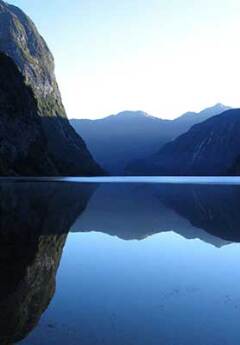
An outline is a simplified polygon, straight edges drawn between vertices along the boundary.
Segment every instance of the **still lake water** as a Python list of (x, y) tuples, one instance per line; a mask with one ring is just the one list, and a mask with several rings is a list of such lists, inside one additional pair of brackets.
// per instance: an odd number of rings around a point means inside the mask
[(240, 345), (240, 268), (240, 186), (237, 179), (179, 179), (160, 181), (142, 178), (142, 180), (107, 180), (95, 179), (90, 181), (74, 180), (61, 181), (25, 180), (0, 182), (0, 264), (2, 276), (0, 282), (0, 344), (45, 345), (227, 345)]

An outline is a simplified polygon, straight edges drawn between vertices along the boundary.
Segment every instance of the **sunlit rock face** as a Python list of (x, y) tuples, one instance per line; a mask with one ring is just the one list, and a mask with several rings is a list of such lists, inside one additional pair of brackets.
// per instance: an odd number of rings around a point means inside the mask
[(79, 187), (71, 184), (45, 183), (21, 183), (0, 185), (0, 263), (1, 278), (0, 283), (0, 344), (12, 344), (24, 338), (37, 324), (42, 314), (49, 304), (55, 292), (55, 278), (68, 231), (75, 220), (83, 211), (94, 190), (94, 186)]
[(0, 133), (0, 175), (102, 175), (103, 171), (93, 159), (84, 142), (76, 133), (68, 122), (54, 73), (54, 63), (53, 58), (45, 42), (38, 32), (32, 21), (18, 8), (0, 1)]

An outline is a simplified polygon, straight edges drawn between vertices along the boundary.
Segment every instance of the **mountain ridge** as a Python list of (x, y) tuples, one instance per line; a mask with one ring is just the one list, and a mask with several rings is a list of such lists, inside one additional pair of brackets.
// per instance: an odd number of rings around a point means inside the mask
[(186, 117), (186, 113), (176, 119), (172, 120), (155, 117), (143, 111), (123, 111), (117, 114), (107, 116), (100, 119), (93, 120), (83, 119), (69, 119), (72, 125), (78, 133), (82, 136), (95, 159), (112, 175), (123, 175), (126, 167), (131, 162), (142, 159), (155, 153), (162, 146), (188, 130), (192, 125), (201, 121), (201, 113), (204, 121), (208, 115), (217, 114), (223, 109), (228, 109), (230, 108), (221, 104), (217, 104), (199, 113), (190, 113), (195, 115), (190, 119)]

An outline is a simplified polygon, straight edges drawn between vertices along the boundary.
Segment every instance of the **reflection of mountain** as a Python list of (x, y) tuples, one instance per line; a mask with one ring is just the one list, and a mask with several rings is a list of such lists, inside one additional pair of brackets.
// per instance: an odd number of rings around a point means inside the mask
[[(81, 215), (72, 228), (72, 231), (99, 231), (120, 237), (124, 239), (142, 239), (152, 234), (164, 231), (174, 231), (186, 238), (197, 238), (210, 243), (216, 246), (220, 246), (228, 243), (224, 240), (232, 241), (236, 241), (240, 240), (237, 235), (238, 223), (240, 226), (240, 217), (236, 218), (238, 205), (237, 200), (238, 193), (236, 193), (237, 187), (211, 186), (173, 185), (154, 184), (150, 185), (135, 184), (102, 184), (97, 190), (91, 200), (85, 212)], [(196, 199), (194, 191), (197, 188), (202, 191), (201, 195), (208, 203), (206, 207), (210, 210), (209, 217), (202, 218), (204, 214), (201, 206)], [(210, 217), (215, 213), (215, 218)], [(233, 228), (229, 233), (229, 227)], [(229, 200), (225, 201), (226, 195)], [(235, 220), (231, 220), (234, 215)], [(228, 235), (223, 232), (228, 231)]]
[(240, 186), (227, 185), (223, 186), (211, 185), (175, 185), (174, 189), (170, 188), (165, 188), (165, 193), (159, 190), (158, 197), (164, 204), (164, 205), (172, 209), (183, 217), (189, 220), (192, 225), (203, 229), (214, 236), (221, 238), (227, 241), (240, 242)]
[(68, 231), (100, 231), (126, 239), (141, 239), (155, 233), (163, 231), (174, 231), (188, 239), (197, 238), (219, 247), (228, 243), (240, 241), (240, 217), (239, 212), (240, 186), (193, 185), (135, 184), (102, 184), (92, 196), (96, 186), (89, 184), (46, 182), (32, 183), (0, 183), (0, 267), (1, 271), (0, 292), (0, 312), (3, 317), (0, 318), (0, 344), (8, 345), (23, 339), (36, 325), (43, 312), (47, 307), (55, 291), (55, 277)]
[(0, 185), (0, 193), (1, 197), (0, 204), (0, 267), (1, 271), (0, 292), (0, 312), (2, 316), (0, 320), (0, 344), (11, 344), (24, 338), (36, 325), (41, 315), (48, 305), (55, 291), (55, 277), (68, 231), (77, 216), (83, 211), (92, 192), (94, 186), (85, 185), (84, 187), (80, 185), (65, 183), (22, 183), (16, 184), (6, 183)]

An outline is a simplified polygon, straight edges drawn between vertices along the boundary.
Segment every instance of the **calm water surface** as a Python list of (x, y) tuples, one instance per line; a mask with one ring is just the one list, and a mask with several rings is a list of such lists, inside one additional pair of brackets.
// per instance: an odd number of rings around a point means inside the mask
[(1, 296), (0, 301), (0, 344), (57, 345), (159, 345), (240, 345), (240, 316), (240, 187), (236, 182), (224, 184), (216, 179), (209, 184), (203, 183), (145, 183), (146, 181), (135, 183), (87, 183), (44, 181), (0, 182), (1, 201), (0, 244), (0, 261), (2, 276), (0, 283)]

